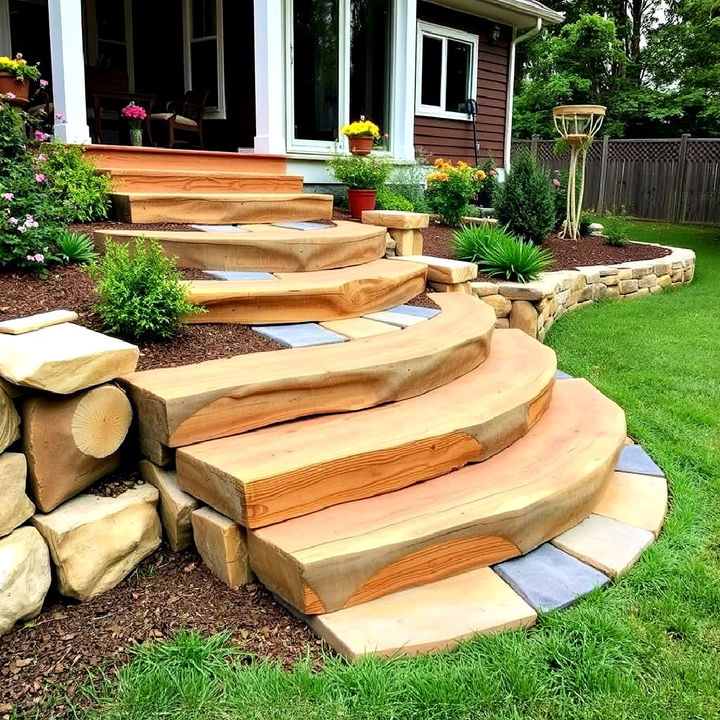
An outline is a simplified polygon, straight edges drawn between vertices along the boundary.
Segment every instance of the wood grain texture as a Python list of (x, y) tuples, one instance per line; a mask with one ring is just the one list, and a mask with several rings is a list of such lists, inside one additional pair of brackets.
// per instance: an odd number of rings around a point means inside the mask
[(323, 271), (299, 273), (276, 273), (277, 280), (239, 281), (187, 281), (188, 298), (193, 304), (205, 306), (207, 312), (185, 318), (188, 323), (222, 323), (267, 324), (323, 321), (349, 318), (381, 310), (404, 303), (422, 292), (425, 287), (426, 266), (418, 263), (398, 263), (383, 258), (363, 265)]
[(247, 527), (258, 527), (334, 505), (395, 490), (488, 458), (524, 435), (541, 407), (548, 403), (556, 366), (554, 352), (519, 332), (509, 331), (493, 341), (491, 353), (484, 363), (453, 381), (417, 397), (356, 412), (322, 416), (264, 428), (236, 436), (214, 440), (179, 449), (176, 455), (178, 482), (183, 489)]
[(429, 223), (429, 215), (425, 213), (420, 213), (392, 210), (368, 210), (362, 212), (362, 223), (383, 227), (389, 229), (399, 229), (403, 230), (412, 229), (418, 229), (428, 227)]
[(224, 171), (281, 174), (286, 172), (287, 163), (285, 156), (248, 153), (240, 153), (194, 150), (182, 150), (153, 147), (135, 147), (97, 144), (83, 147), (84, 157), (100, 169), (107, 170), (145, 168), (143, 169), (206, 171)]
[(303, 193), (303, 176), (262, 173), (161, 168), (117, 168), (111, 170), (114, 190), (122, 192), (203, 193)]
[(624, 412), (584, 380), (569, 380), (556, 385), (553, 400), (541, 420), (521, 439), (487, 461), (381, 496), (351, 502), (249, 532), (251, 566), (265, 584), (293, 606), (306, 613), (332, 611), (406, 587), (418, 585), (524, 553), (573, 526), (589, 514), (608, 483), (626, 435)]
[(489, 568), (481, 568), (425, 585), (388, 595), (367, 603), (324, 615), (308, 616), (306, 620), (312, 629), (338, 652), (352, 659), (371, 653), (384, 656), (409, 655), (433, 651), (448, 650), (477, 633), (495, 632), (532, 625), (536, 618), (536, 612), (529, 605)]
[(456, 284), (474, 280), (477, 278), (478, 270), (478, 266), (474, 263), (422, 255), (409, 255), (405, 256), (398, 256), (391, 258), (395, 260), (417, 262), (424, 263), (428, 266), (427, 277), (428, 282), (433, 282), (447, 284)]
[(191, 193), (110, 193), (116, 219), (130, 223), (194, 223), (203, 224), (258, 223), (323, 219), (330, 219), (332, 215), (333, 195), (285, 193), (263, 194)]
[(443, 311), (429, 320), (402, 331), (402, 342), (392, 333), (348, 343), (264, 352), (260, 363), (257, 355), (245, 355), (186, 366), (137, 372), (120, 378), (135, 406), (141, 447), (152, 460), (161, 446), (179, 446), (240, 433), (269, 424), (315, 414), (357, 410), (422, 394), (464, 375), (484, 361), (489, 351), (495, 317), (492, 310), (476, 298), (458, 295), (438, 297), (437, 303)]
[(327, 270), (366, 263), (379, 259), (385, 254), (385, 234), (384, 229), (338, 220), (336, 226), (318, 231), (308, 230), (289, 230), (266, 225), (250, 226), (250, 232), (232, 233), (115, 230), (109, 229), (96, 230), (93, 234), (97, 246), (102, 249), (109, 237), (116, 242), (132, 243), (136, 237), (157, 240), (167, 254), (175, 257), (179, 267), (235, 271), (298, 272)]

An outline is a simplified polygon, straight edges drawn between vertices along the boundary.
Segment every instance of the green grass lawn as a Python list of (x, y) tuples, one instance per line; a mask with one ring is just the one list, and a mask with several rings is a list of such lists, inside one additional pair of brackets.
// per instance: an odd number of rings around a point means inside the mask
[(567, 316), (554, 326), (546, 341), (557, 351), (561, 369), (588, 379), (627, 410), (629, 430), (667, 472), (671, 488), (671, 509), (663, 533), (632, 571), (607, 590), (594, 593), (569, 610), (544, 616), (534, 629), (474, 639), (449, 654), (385, 661), (371, 659), (353, 664), (329, 658), (320, 673), (301, 663), (290, 674), (269, 663), (252, 663), (220, 637), (205, 639), (190, 635), (138, 649), (135, 661), (111, 681), (96, 680), (91, 711), (77, 711), (83, 720), (228, 719), (378, 720), (625, 719), (704, 719), (720, 717), (720, 565), (718, 561), (720, 474), (720, 230), (634, 224), (635, 238), (694, 248), (699, 256), (695, 282), (689, 287), (627, 302), (610, 301)]

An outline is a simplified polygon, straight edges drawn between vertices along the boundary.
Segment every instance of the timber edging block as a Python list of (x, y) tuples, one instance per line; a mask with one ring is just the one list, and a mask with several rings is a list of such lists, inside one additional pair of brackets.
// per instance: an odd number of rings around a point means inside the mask
[(74, 322), (79, 318), (76, 312), (64, 310), (57, 310), (0, 322), (0, 334), (5, 334), (16, 335), (34, 331), (46, 327), (67, 322)]
[(428, 227), (430, 218), (429, 214), (400, 211), (371, 210), (362, 212), (362, 223), (385, 227), (389, 230), (398, 230), (419, 229)]

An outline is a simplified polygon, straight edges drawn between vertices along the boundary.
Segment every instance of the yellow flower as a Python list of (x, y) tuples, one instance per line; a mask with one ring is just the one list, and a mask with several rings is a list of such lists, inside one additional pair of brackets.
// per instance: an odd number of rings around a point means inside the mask
[(463, 161), (459, 161), (457, 164), (457, 168), (461, 170), (467, 169), (469, 167), (467, 163)]
[(445, 164), (445, 160), (442, 158), (437, 158), (434, 162), (434, 166), (439, 168), (440, 167)]
[(486, 173), (482, 170), (478, 170), (475, 174), (475, 178), (480, 181), (482, 181), (486, 179)]
[(442, 181), (446, 181), (450, 178), (447, 172), (442, 172), (438, 174), (438, 180)]
[(375, 138), (379, 137), (380, 133), (379, 127), (374, 123), (368, 120), (360, 120), (345, 125), (340, 129), (341, 134), (349, 136), (360, 135), (370, 136)]

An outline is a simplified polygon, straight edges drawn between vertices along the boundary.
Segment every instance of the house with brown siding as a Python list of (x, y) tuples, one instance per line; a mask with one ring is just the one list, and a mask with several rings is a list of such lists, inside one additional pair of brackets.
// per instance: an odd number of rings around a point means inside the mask
[(561, 22), (563, 16), (532, 0), (175, 0), (0, 0), (0, 56), (21, 52), (31, 62), (39, 60), (52, 92), (41, 100), (53, 114), (55, 137), (73, 143), (127, 144), (128, 130), (118, 111), (131, 100), (146, 107), (151, 117), (143, 140), (147, 144), (283, 156), (290, 171), (304, 175), (308, 183), (326, 182), (324, 160), (344, 144), (338, 128), (361, 115), (374, 120), (387, 135), (386, 149), (398, 163), (410, 162), (421, 147), (426, 154), (471, 162), (491, 157), (502, 167), (509, 162), (515, 47), (549, 23)]

